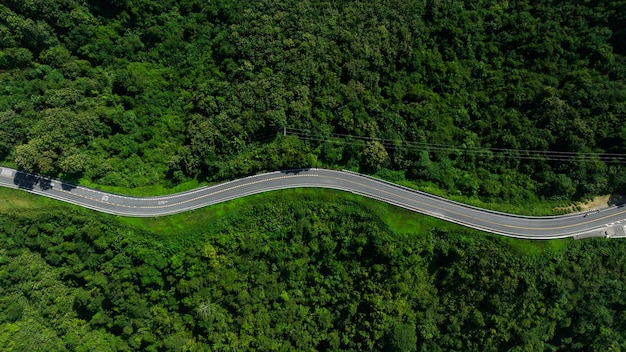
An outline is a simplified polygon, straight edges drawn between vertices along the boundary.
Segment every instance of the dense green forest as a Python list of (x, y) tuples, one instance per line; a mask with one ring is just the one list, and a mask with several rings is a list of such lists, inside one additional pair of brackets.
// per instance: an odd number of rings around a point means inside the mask
[[(596, 153), (626, 153), (626, 3), (622, 1), (496, 1), (490, 0), (362, 1), (270, 0), (266, 1), (198, 0), (162, 1), (5, 0), (0, 5), (0, 158), (23, 169), (108, 185), (132, 187), (153, 184), (174, 184), (194, 178), (211, 181), (228, 179), (260, 171), (305, 166), (348, 167), (392, 178), (434, 183), (445, 190), (496, 201), (517, 201), (536, 197), (570, 199), (626, 189), (626, 166)], [(525, 150), (571, 152), (565, 159), (542, 156), (530, 158)], [(282, 137), (284, 127), (307, 131), (308, 139), (297, 133)], [(498, 153), (496, 148), (522, 150)], [(354, 137), (333, 138), (336, 133)], [(475, 147), (485, 153), (470, 153)]]
[[(543, 199), (572, 200), (609, 192), (626, 192), (626, 1), (559, 1), (427, 0), (423, 1), (211, 0), (3, 0), (0, 4), (0, 163), (67, 179), (119, 187), (172, 186), (188, 181), (221, 181), (266, 170), (314, 166), (356, 169), (390, 179), (438, 187), (441, 191), (491, 201), (517, 203)], [(533, 243), (490, 236), (340, 192), (295, 190), (257, 196), (163, 219), (122, 219), (56, 203), (20, 209), (25, 203), (42, 201), (14, 190), (0, 190), (0, 349), (18, 351), (169, 350), (388, 351), (539, 351), (616, 351), (626, 348), (626, 262), (624, 242), (601, 239)]]
[(514, 241), (434, 221), (387, 205), (334, 191), (291, 191), (253, 197), (174, 217), (172, 223), (186, 222), (184, 230), (162, 230), (168, 219), (144, 221), (151, 226), (141, 226), (130, 221), (54, 203), (46, 208), (6, 210), (0, 218), (0, 349), (20, 351), (74, 350), (78, 351), (135, 350), (155, 351), (196, 350), (229, 351), (255, 350), (298, 351), (505, 351), (617, 351), (626, 346), (626, 273), (625, 242), (617, 240), (556, 241), (557, 246), (534, 242)]

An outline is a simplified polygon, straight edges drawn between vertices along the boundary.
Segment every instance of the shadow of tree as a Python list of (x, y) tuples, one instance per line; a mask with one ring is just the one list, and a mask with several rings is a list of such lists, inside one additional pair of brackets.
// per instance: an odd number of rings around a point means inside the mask
[(65, 191), (70, 191), (76, 188), (77, 186), (73, 184), (63, 182), (61, 185), (62, 189)]
[(287, 175), (290, 174), (298, 175), (301, 172), (305, 172), (310, 170), (310, 168), (302, 168), (298, 169), (293, 169), (281, 170), (281, 173), (283, 173)]
[(39, 178), (39, 186), (40, 190), (48, 190), (52, 188), (52, 181), (51, 179), (43, 178)]
[[(40, 175), (32, 174), (21, 171), (17, 171), (14, 176), (13, 183), (21, 189), (28, 190), (33, 190), (37, 186), (43, 191), (49, 190), (53, 188), (53, 180), (49, 178)], [(66, 191), (70, 191), (78, 186), (70, 183), (61, 182), (62, 189)]]
[(609, 198), (608, 202), (607, 202), (609, 206), (614, 206), (612, 205), (620, 206), (624, 206), (625, 203), (626, 205), (626, 196), (617, 194), (612, 194)]
[(37, 185), (39, 181), (39, 177), (35, 175), (27, 173), (21, 171), (17, 171), (15, 174), (13, 181), (15, 185), (16, 185), (21, 189), (33, 190), (35, 185)]

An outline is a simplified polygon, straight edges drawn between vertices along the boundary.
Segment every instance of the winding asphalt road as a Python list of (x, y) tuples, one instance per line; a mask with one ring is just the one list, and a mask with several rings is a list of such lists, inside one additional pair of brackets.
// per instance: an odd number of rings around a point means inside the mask
[(327, 188), (347, 191), (465, 226), (505, 236), (528, 239), (551, 239), (571, 237), (578, 238), (601, 236), (622, 237), (626, 223), (626, 206), (614, 206), (597, 211), (560, 216), (542, 217), (531, 217), (502, 213), (469, 206), (352, 172), (317, 169), (310, 169), (279, 171), (252, 176), (209, 187), (204, 187), (181, 193), (157, 197), (130, 197), (103, 192), (36, 175), (23, 173), (10, 168), (0, 167), (0, 186), (19, 189), (106, 213), (124, 216), (141, 217), (154, 217), (179, 213), (254, 194), (275, 190), (305, 187)]

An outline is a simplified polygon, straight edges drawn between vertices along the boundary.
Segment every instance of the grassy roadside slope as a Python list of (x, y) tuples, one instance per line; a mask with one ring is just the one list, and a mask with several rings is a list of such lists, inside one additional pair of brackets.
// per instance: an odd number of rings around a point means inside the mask
[[(200, 232), (206, 225), (217, 218), (226, 216), (230, 213), (237, 213), (240, 209), (252, 204), (267, 203), (279, 203), (285, 201), (312, 200), (318, 202), (344, 204), (348, 202), (352, 202), (370, 211), (385, 222), (396, 234), (403, 235), (426, 233), (435, 229), (440, 229), (452, 231), (464, 230), (475, 235), (501, 237), (462, 227), (442, 220), (416, 213), (378, 201), (347, 192), (323, 189), (292, 189), (270, 192), (246, 197), (188, 212), (164, 217), (146, 218), (137, 218), (112, 216), (122, 223), (161, 236), (165, 239), (172, 238), (189, 238)], [(32, 210), (61, 209), (67, 208), (76, 211), (93, 212), (70, 204), (12, 189), (0, 188), (0, 212), (16, 212)], [(548, 241), (536, 241), (513, 239), (506, 239), (509, 243), (523, 249), (534, 251), (552, 247), (558, 248), (557, 242), (565, 242), (560, 240)]]
[(0, 190), (0, 298), (0, 349), (30, 349), (33, 341), (48, 349), (81, 349), (97, 342), (101, 348), (124, 350), (199, 350), (211, 345), (213, 349), (354, 350), (386, 350), (405, 346), (406, 350), (474, 350), (555, 348), (573, 350), (577, 347), (606, 350), (624, 343), (621, 307), (626, 260), (622, 257), (624, 242), (603, 240), (534, 242), (507, 239), (474, 231), (343, 192), (302, 189), (281, 191), (248, 197), (183, 214), (155, 219), (136, 219), (108, 216), (14, 190)]

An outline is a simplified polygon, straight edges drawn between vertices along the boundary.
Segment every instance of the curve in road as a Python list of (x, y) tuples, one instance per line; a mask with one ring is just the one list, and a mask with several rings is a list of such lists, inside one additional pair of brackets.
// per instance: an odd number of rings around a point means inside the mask
[(542, 217), (521, 216), (477, 208), (352, 172), (321, 169), (304, 169), (279, 171), (242, 178), (214, 186), (198, 188), (190, 191), (159, 197), (129, 197), (100, 191), (37, 175), (2, 167), (0, 171), (0, 186), (19, 189), (32, 193), (45, 196), (109, 214), (138, 217), (153, 217), (175, 214), (254, 194), (275, 190), (304, 187), (326, 188), (347, 191), (468, 227), (505, 236), (528, 239), (551, 239), (571, 237), (578, 238), (599, 236), (612, 237), (623, 237), (626, 220), (626, 208), (620, 205), (589, 213)]

